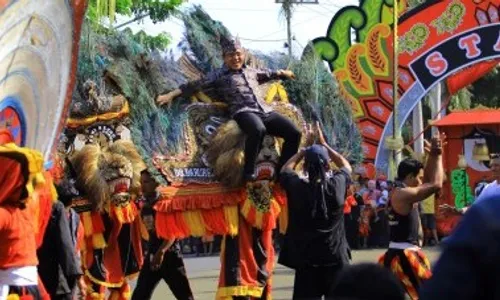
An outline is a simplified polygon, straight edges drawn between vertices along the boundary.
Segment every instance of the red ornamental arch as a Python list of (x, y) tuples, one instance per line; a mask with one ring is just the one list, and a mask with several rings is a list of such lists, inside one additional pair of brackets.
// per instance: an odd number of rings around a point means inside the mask
[[(413, 109), (432, 87), (444, 80), (447, 82), (448, 90), (452, 93), (476, 80), (498, 63), (494, 60), (500, 58), (500, 0), (488, 1), (466, 0), (456, 1), (436, 1), (428, 3), (400, 18), (400, 38), (413, 34), (415, 26), (421, 25), (428, 32), (427, 37), (421, 47), (417, 49), (407, 49), (399, 54), (399, 69), (403, 71), (399, 77), (399, 86), (404, 88), (406, 81), (403, 75), (411, 76), (412, 85), (405, 89), (400, 89), (401, 96), (398, 106), (398, 126), (400, 130)], [(383, 171), (387, 171), (390, 152), (379, 145), (375, 162), (377, 169)], [(392, 136), (392, 113), (386, 124), (380, 141), (384, 141), (388, 137)], [(393, 40), (389, 39), (388, 43), (392, 52)]]
[[(497, 65), (500, 57), (500, 0), (437, 0), (428, 2), (400, 16), (398, 28), (398, 83), (397, 126), (400, 130), (413, 109), (432, 87), (445, 80), (449, 91), (453, 93), (476, 80)], [(357, 27), (358, 33), (364, 33), (365, 39), (347, 49), (340, 47), (332, 34), (335, 20), (341, 20), (342, 9), (333, 19), (329, 29), (330, 36), (319, 38), (314, 41), (316, 47), (323, 59), (328, 61), (343, 93), (351, 105), (363, 138), (363, 147), (366, 165), (374, 164), (378, 173), (388, 174), (390, 151), (385, 146), (384, 141), (393, 135), (393, 77), (391, 73), (394, 42), (390, 33), (391, 27), (381, 19), (378, 24), (371, 23), (371, 28)], [(361, 1), (360, 8), (350, 6), (349, 10), (364, 8), (369, 2)], [(386, 62), (383, 68), (376, 70), (378, 61), (382, 66)], [(365, 16), (370, 12), (364, 11)]]

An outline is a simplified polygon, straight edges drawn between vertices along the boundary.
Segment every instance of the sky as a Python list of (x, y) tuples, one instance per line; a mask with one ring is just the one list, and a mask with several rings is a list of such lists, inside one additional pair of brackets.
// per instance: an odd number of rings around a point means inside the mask
[[(283, 45), (286, 41), (286, 22), (280, 15), (280, 4), (276, 4), (274, 0), (190, 0), (180, 8), (187, 9), (193, 5), (201, 5), (213, 19), (220, 21), (229, 29), (232, 34), (239, 37), (244, 47), (250, 49), (259, 50), (267, 53), (275, 51), (287, 52)], [(292, 20), (292, 34), (296, 40), (292, 45), (295, 54), (300, 54), (304, 46), (311, 40), (317, 37), (324, 36), (331, 19), (340, 8), (349, 5), (357, 5), (360, 0), (319, 0), (319, 4), (307, 4), (297, 5)], [(173, 39), (172, 46), (175, 48), (182, 38), (184, 30), (181, 20), (173, 18), (161, 23), (153, 24), (150, 19), (145, 19), (140, 23), (135, 23), (129, 26), (134, 32), (142, 30), (151, 35), (155, 35), (164, 31), (169, 33)], [(128, 19), (120, 18), (117, 23), (120, 23)]]

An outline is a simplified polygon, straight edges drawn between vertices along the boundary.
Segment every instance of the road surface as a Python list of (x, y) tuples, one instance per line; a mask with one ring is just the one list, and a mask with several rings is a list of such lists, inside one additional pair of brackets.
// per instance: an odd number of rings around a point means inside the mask
[[(214, 300), (219, 274), (219, 257), (214, 256), (210, 257), (202, 257), (184, 258), (190, 283), (192, 289), (196, 300)], [(293, 270), (277, 265), (273, 279), (273, 299), (278, 300), (288, 300), (292, 298), (292, 293), (294, 274)], [(364, 250), (353, 251), (353, 263), (372, 262), (376, 262), (378, 258), (386, 250), (380, 249)], [(153, 295), (153, 300), (160, 300), (175, 299), (171, 293), (167, 285), (162, 281), (156, 289)], [(425, 248), (424, 250), (431, 262), (435, 262), (439, 256), (439, 252), (438, 248)], [(133, 281), (132, 289), (136, 283)]]

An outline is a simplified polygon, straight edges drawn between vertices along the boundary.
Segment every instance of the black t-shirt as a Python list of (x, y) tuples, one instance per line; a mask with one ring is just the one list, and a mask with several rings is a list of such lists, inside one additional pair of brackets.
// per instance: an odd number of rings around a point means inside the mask
[(305, 267), (330, 266), (348, 264), (350, 257), (350, 250), (345, 235), (343, 207), (345, 202), (347, 185), (350, 178), (347, 172), (342, 170), (328, 175), (326, 181), (327, 189), (334, 192), (329, 195), (325, 194), (325, 199), (329, 218), (325, 220), (322, 216), (313, 216), (312, 212), (313, 196), (307, 179), (301, 178), (293, 171), (286, 171), (280, 175), (280, 181), (287, 194), (289, 213), (288, 227), (280, 254), (279, 263), (291, 268), (297, 269)]
[(390, 230), (390, 240), (393, 242), (397, 242), (401, 243), (405, 242), (413, 244), (418, 245), (419, 235), (419, 228), (420, 224), (418, 207), (414, 206), (408, 215), (402, 215), (395, 212), (392, 206), (392, 202), (389, 202), (388, 211), (388, 215)]

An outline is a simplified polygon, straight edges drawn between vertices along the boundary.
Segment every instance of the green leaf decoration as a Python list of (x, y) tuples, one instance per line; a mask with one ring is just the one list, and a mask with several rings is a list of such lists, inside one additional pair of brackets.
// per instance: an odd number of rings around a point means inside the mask
[(466, 170), (460, 169), (456, 169), (451, 172), (451, 182), (452, 192), (455, 197), (455, 205), (457, 208), (461, 208), (465, 207), (469, 205), (473, 202), (474, 198), (473, 196), (471, 187), (469, 185), (469, 177)]
[(361, 9), (365, 12), (367, 19), (366, 24), (363, 28), (358, 31), (359, 36), (358, 41), (362, 43), (365, 41), (369, 31), (372, 27), (381, 22), (382, 15), (382, 10), (384, 3), (390, 5), (386, 2), (391, 2), (393, 1), (375, 0), (363, 0), (360, 5)]

